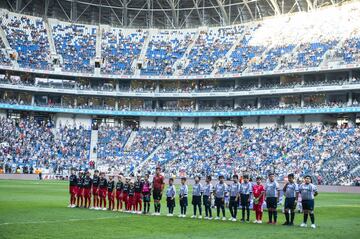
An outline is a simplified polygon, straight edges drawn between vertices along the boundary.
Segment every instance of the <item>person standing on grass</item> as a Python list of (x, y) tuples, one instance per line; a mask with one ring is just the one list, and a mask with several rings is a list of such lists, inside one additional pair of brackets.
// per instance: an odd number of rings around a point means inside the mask
[(150, 209), (150, 205), (151, 189), (151, 184), (149, 180), (149, 174), (146, 174), (144, 178), (144, 182), (142, 186), (142, 192), (144, 205), (143, 209), (143, 214), (148, 214)]
[(134, 184), (135, 190), (134, 201), (135, 199), (135, 211), (138, 213), (142, 211), (142, 192), (143, 182), (141, 180), (141, 175), (139, 174), (138, 173), (137, 178)]
[(99, 193), (100, 199), (99, 210), (106, 210), (106, 199), (107, 185), (107, 181), (105, 177), (105, 173), (103, 172), (100, 173), (99, 186)]
[(114, 177), (113, 175), (109, 175), (109, 180), (107, 185), (108, 197), (108, 207), (109, 205), (108, 210), (110, 211), (114, 210), (114, 196), (115, 184)]
[(98, 209), (99, 207), (99, 176), (98, 177), (99, 171), (95, 169), (94, 174), (92, 181), (92, 186), (93, 202), (93, 207), (90, 209)]
[(283, 189), (283, 190), (285, 197), (284, 213), (285, 215), (286, 221), (283, 225), (293, 226), (294, 219), (295, 215), (295, 211), (297, 203), (298, 193), (299, 195), (299, 190), (298, 186), (295, 182), (294, 178), (294, 174), (289, 174), (288, 177), (288, 181), (285, 185)]
[(122, 198), (124, 205), (125, 211), (128, 211), (128, 203), (129, 205), (128, 195), (130, 187), (130, 179), (131, 178), (127, 177), (125, 178), (125, 182), (123, 186)]
[(196, 218), (197, 210), (197, 206), (199, 210), (199, 219), (202, 219), (202, 207), (201, 202), (202, 190), (202, 186), (200, 183), (200, 177), (198, 176), (196, 176), (194, 180), (195, 180), (195, 184), (193, 185), (192, 196), (193, 214), (194, 215), (190, 218)]
[(128, 193), (127, 204), (127, 212), (135, 213), (135, 186), (133, 181), (130, 181)]
[(315, 229), (316, 227), (315, 223), (314, 208), (314, 198), (318, 195), (318, 191), (316, 185), (312, 184), (312, 180), (311, 176), (307, 175), (306, 177), (305, 175), (305, 183), (301, 184), (299, 188), (299, 191), (301, 195), (302, 201), (303, 215), (303, 223), (299, 226), (303, 227), (307, 227), (307, 223), (308, 215), (310, 215), (311, 223), (311, 228)]
[(168, 212), (167, 216), (173, 216), (173, 212), (175, 207), (175, 203), (176, 189), (174, 185), (173, 184), (174, 179), (172, 178), (170, 178), (169, 181), (169, 185), (166, 192), (167, 202)]
[(265, 189), (263, 185), (261, 183), (261, 178), (259, 175), (256, 179), (256, 184), (252, 186), (253, 196), (253, 211), (254, 209), (256, 216), (256, 220), (253, 222), (261, 225), (262, 221), (263, 208), (262, 206), (264, 201)]
[(157, 166), (156, 169), (156, 173), (153, 179), (153, 192), (154, 206), (155, 212), (152, 214), (158, 216), (160, 215), (161, 207), (161, 201), (162, 195), (164, 188), (165, 183), (164, 180), (164, 176), (161, 175), (161, 170), (160, 166)]
[(83, 172), (81, 171), (80, 171), (78, 176), (77, 185), (77, 203), (76, 207), (82, 207), (83, 205), (83, 178), (84, 180), (83, 176)]
[(229, 198), (229, 209), (231, 216), (232, 217), (228, 219), (231, 221), (234, 221), (235, 223), (237, 217), (237, 213), (239, 201), (240, 191), (240, 184), (238, 181), (238, 175), (234, 174), (232, 178), (233, 178), (233, 185), (232, 183), (229, 187), (230, 200)]
[(116, 209), (117, 211), (121, 211), (122, 209), (122, 199), (123, 187), (124, 183), (122, 181), (122, 176), (120, 173), (118, 176), (118, 180), (116, 184), (116, 200), (117, 204), (116, 205)]
[(179, 217), (186, 217), (186, 212), (188, 204), (188, 186), (186, 184), (186, 179), (187, 178), (183, 177), (181, 179), (181, 184), (179, 192), (179, 196), (180, 206), (181, 209)]
[(83, 186), (84, 184), (84, 200), (85, 198), (84, 207), (86, 208), (90, 208), (91, 202), (91, 194), (92, 180), (90, 176), (90, 172), (88, 171), (87, 171), (85, 176)]
[(226, 220), (225, 213), (225, 196), (227, 193), (228, 188), (224, 181), (224, 177), (225, 176), (221, 175), (219, 177), (219, 183), (216, 184), (214, 193), (215, 195), (215, 205), (217, 209), (217, 216), (215, 219), (215, 220), (219, 220), (220, 218), (220, 209), (222, 212), (223, 217), (222, 220)]
[(76, 202), (77, 186), (77, 180), (78, 180), (74, 170), (71, 170), (71, 174), (69, 178), (69, 187), (70, 199), (70, 203), (68, 207), (70, 207), (72, 208), (76, 206)]
[(270, 173), (268, 176), (268, 180), (265, 186), (266, 203), (267, 205), (269, 219), (268, 224), (276, 224), (277, 222), (277, 204), (279, 201), (280, 193), (279, 184), (275, 181), (275, 177), (274, 173)]
[(250, 202), (252, 191), (252, 185), (249, 181), (249, 175), (244, 175), (243, 178), (243, 182), (240, 187), (240, 194), (242, 210), (242, 217), (241, 221), (244, 222), (245, 222), (245, 208), (246, 210), (246, 221), (249, 222), (250, 220)]
[(212, 196), (214, 192), (214, 189), (212, 183), (211, 185), (211, 180), (212, 180), (211, 176), (207, 176), (206, 179), (206, 183), (203, 188), (203, 202), (205, 209), (205, 219), (212, 220), (212, 210), (211, 208)]

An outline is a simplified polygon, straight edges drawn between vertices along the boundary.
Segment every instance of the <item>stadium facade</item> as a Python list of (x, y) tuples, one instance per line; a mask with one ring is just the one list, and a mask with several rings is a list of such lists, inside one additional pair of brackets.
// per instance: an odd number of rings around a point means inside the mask
[[(360, 25), (359, 2), (317, 1), (293, 1), (292, 9), (289, 1), (257, 1), (216, 1), (217, 5), (208, 6), (209, 0), (200, 7), (180, 6), (172, 8), (179, 19), (169, 18), (163, 26), (155, 24), (138, 29), (134, 22), (148, 20), (149, 14), (131, 18), (130, 12), (141, 9), (129, 5), (127, 10), (121, 6), (104, 6), (83, 1), (45, 1), (47, 8), (43, 14), (38, 9), (39, 1), (16, 1), (15, 5), (4, 3), (1, 12), (1, 53), (0, 112), (1, 116), (21, 117), (27, 115), (55, 120), (57, 125), (62, 122), (79, 123), (87, 125), (104, 122), (115, 125), (135, 124), (142, 127), (170, 127), (209, 128), (215, 125), (225, 126), (266, 127), (278, 125), (289, 125), (296, 127), (306, 124), (339, 123), (359, 123), (360, 102)], [(178, 25), (181, 21), (192, 21), (190, 15), (184, 20), (181, 13), (187, 9), (195, 11), (203, 11), (204, 16), (216, 10), (220, 19), (216, 27), (206, 27), (199, 22), (192, 25)], [(83, 17), (93, 13), (89, 9), (105, 9), (115, 15), (121, 9), (122, 27), (111, 27), (115, 22), (104, 22), (104, 15), (98, 15), (96, 22), (93, 18), (85, 24), (79, 23), (84, 21)], [(236, 7), (243, 9), (238, 21), (232, 18)], [(167, 16), (167, 9), (161, 6), (163, 15), (153, 15), (157, 20)], [(63, 21), (51, 17), (64, 18), (65, 14), (71, 18)], [(153, 7), (152, 14), (161, 14)], [(177, 29), (188, 26), (197, 28)], [(23, 14), (39, 15), (43, 18)]]

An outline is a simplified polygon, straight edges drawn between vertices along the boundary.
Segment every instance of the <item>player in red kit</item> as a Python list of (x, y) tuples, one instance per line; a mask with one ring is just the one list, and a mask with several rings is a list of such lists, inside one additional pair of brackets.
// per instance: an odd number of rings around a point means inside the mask
[(122, 200), (123, 200), (122, 198), (124, 182), (123, 184), (122, 180), (123, 178), (121, 174), (119, 175), (118, 176), (118, 182), (117, 182), (115, 187), (116, 189), (116, 199), (117, 203), (116, 208), (117, 211), (122, 211), (122, 207), (123, 205)]
[(77, 199), (77, 203), (76, 207), (82, 207), (83, 205), (83, 182), (84, 176), (83, 178), (83, 173), (84, 172), (80, 171), (78, 176), (77, 183), (77, 191), (76, 195)]
[(106, 210), (106, 201), (107, 185), (107, 181), (105, 177), (105, 173), (103, 172), (100, 173), (99, 185), (99, 189), (100, 205), (99, 210)]
[(123, 186), (123, 188), (122, 199), (125, 206), (125, 211), (129, 211), (128, 195), (130, 184), (130, 178), (128, 177), (126, 177), (125, 182)]
[(95, 169), (94, 174), (92, 181), (92, 185), (93, 203), (93, 207), (89, 209), (94, 209), (98, 210), (99, 208), (99, 179), (100, 179), (98, 175), (99, 171)]
[(140, 214), (142, 210), (142, 192), (143, 182), (141, 180), (141, 176), (139, 175), (137, 175), (137, 179), (134, 184), (135, 192), (134, 199), (135, 211)]
[(114, 209), (114, 201), (115, 185), (114, 177), (113, 175), (109, 175), (109, 180), (107, 185), (108, 197), (109, 208), (108, 209), (109, 211), (113, 211)]
[(256, 184), (252, 186), (254, 187), (252, 188), (253, 194), (253, 201), (254, 199), (253, 206), (253, 211), (254, 209), (256, 216), (256, 220), (253, 222), (256, 223), (261, 224), (262, 222), (262, 217), (263, 211), (262, 207), (264, 200), (265, 189), (263, 185), (261, 183), (261, 177), (257, 177), (256, 180)]
[(71, 169), (71, 174), (69, 178), (69, 187), (70, 199), (70, 203), (68, 207), (74, 208), (76, 206), (76, 202), (77, 186), (77, 177), (74, 171), (72, 170)]
[(83, 193), (85, 201), (84, 206), (86, 208), (90, 208), (91, 202), (91, 194), (92, 180), (90, 176), (90, 172), (88, 171), (87, 170), (86, 175), (83, 181)]
[(156, 168), (156, 174), (153, 179), (153, 192), (154, 206), (155, 212), (152, 214), (158, 216), (160, 215), (161, 205), (162, 191), (163, 193), (165, 183), (164, 180), (164, 176), (161, 175), (161, 169), (158, 165)]

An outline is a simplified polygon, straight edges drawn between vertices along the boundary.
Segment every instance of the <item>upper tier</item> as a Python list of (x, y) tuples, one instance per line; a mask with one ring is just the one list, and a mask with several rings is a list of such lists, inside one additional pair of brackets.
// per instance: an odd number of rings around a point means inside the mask
[(106, 26), (82, 25), (13, 13), (6, 10), (0, 10), (0, 68), (72, 75), (117, 78), (213, 78), (246, 76), (287, 72), (312, 71), (337, 68), (358, 67), (360, 63), (360, 2), (355, 2), (339, 7), (330, 7), (311, 12), (280, 16), (246, 24), (223, 27), (173, 30), (143, 29), (123, 29)]

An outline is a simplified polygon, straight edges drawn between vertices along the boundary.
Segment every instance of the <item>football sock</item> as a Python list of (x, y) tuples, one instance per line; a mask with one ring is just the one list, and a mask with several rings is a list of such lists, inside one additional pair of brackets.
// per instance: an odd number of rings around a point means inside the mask
[(314, 214), (312, 213), (310, 213), (310, 215), (311, 223), (314, 224), (315, 222)]
[(271, 224), (272, 220), (272, 211), (269, 210), (268, 213), (269, 221)]
[(305, 213), (304, 214), (303, 218), (304, 216), (303, 221), (305, 224), (307, 223), (308, 215), (309, 214)]
[(293, 223), (294, 222), (295, 212), (291, 212), (291, 223)]
[(274, 221), (276, 224), (277, 220), (277, 212), (276, 209), (273, 213), (274, 217)]
[(233, 208), (231, 204), (229, 207), (229, 212), (230, 210), (231, 217), (233, 217), (233, 213), (234, 215), (233, 210)]
[(289, 224), (289, 215), (288, 211), (285, 211), (284, 215), (285, 213), (286, 223)]

